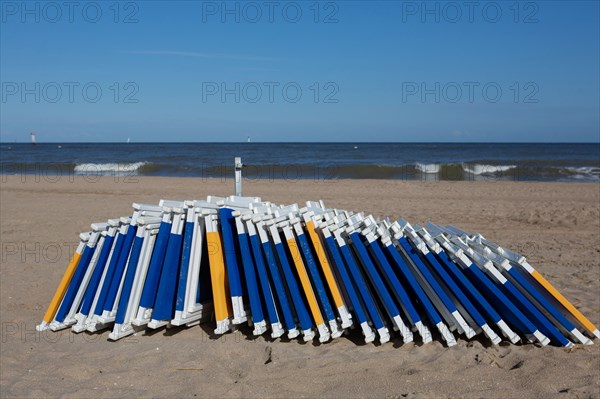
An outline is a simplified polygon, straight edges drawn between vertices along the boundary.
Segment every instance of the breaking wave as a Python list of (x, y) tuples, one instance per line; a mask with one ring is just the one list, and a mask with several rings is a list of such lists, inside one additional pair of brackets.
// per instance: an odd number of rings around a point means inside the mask
[[(289, 180), (383, 179), (402, 180), (435, 180), (546, 181), (577, 181), (600, 182), (600, 166), (594, 165), (583, 166), (547, 165), (525, 162), (513, 165), (507, 163), (497, 164), (484, 161), (470, 163), (417, 163), (391, 164), (324, 162), (312, 164), (301, 163), (282, 164), (260, 163), (248, 165), (244, 168), (243, 174), (245, 179)], [(209, 164), (187, 160), (170, 160), (166, 162), (72, 162), (0, 162), (0, 175), (23, 174), (30, 174), (47, 176), (56, 175), (108, 176), (172, 176), (226, 179), (234, 177), (233, 165)]]
[(132, 175), (139, 174), (141, 169), (149, 163), (145, 162), (136, 162), (134, 163), (84, 163), (75, 165), (74, 170), (75, 174), (80, 175), (118, 175), (125, 174)]
[(417, 170), (421, 172), (421, 173), (432, 174), (438, 174), (440, 171), (440, 164), (429, 164), (417, 163), (415, 166)]
[(491, 175), (501, 173), (508, 171), (517, 167), (516, 165), (498, 165), (476, 164), (463, 164), (462, 166), (464, 171), (476, 175)]

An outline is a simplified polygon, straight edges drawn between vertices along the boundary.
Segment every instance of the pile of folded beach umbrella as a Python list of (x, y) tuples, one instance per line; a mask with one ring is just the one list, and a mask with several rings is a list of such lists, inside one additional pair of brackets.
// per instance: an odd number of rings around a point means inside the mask
[(352, 329), (362, 332), (365, 341), (385, 343), (392, 338), (425, 343), (438, 339), (452, 347), (460, 336), (468, 340), (479, 334), (494, 345), (504, 340), (515, 344), (521, 341), (570, 347), (575, 343), (590, 344), (600, 333), (592, 323), (585, 317), (520, 255), (490, 242), (480, 235), (472, 235), (451, 226), (444, 227), (429, 223), (424, 226), (411, 225), (405, 220), (379, 220), (370, 215), (325, 207), (322, 201), (290, 206), (277, 205), (254, 197), (233, 196), (225, 198), (209, 196), (206, 200), (178, 201), (163, 200), (157, 205), (133, 204), (133, 215), (92, 224), (91, 231), (80, 235), (81, 241), (37, 330), (71, 328), (74, 332), (111, 330), (108, 339), (117, 340), (145, 329), (213, 323), (215, 334), (223, 334), (236, 329), (249, 334), (324, 342), (337, 338)]

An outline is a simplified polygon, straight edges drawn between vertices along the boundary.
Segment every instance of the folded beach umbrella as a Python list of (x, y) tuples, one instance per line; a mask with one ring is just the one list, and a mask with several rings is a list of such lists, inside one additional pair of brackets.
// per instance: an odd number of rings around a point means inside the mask
[(458, 336), (467, 341), (482, 333), (494, 346), (504, 340), (514, 344), (522, 340), (571, 347), (574, 343), (589, 344), (600, 334), (595, 326), (530, 265), (524, 257), (489, 241), (480, 235), (471, 235), (455, 227), (428, 223), (422, 227), (402, 219), (392, 222), (361, 213), (326, 207), (322, 201), (308, 201), (305, 206), (272, 204), (255, 197), (235, 196), (182, 201), (162, 200), (156, 205), (134, 204), (132, 214), (91, 225), (91, 231), (80, 234), (80, 241), (37, 330), (71, 328), (74, 332), (110, 330), (108, 339), (117, 340), (144, 330), (211, 323), (217, 336), (237, 329), (258, 336), (270, 331), (271, 338), (312, 340), (317, 337), (322, 344), (357, 329), (363, 335), (365, 342), (398, 340), (406, 344), (416, 339), (426, 344), (434, 340), (433, 330), (447, 346), (456, 345)]

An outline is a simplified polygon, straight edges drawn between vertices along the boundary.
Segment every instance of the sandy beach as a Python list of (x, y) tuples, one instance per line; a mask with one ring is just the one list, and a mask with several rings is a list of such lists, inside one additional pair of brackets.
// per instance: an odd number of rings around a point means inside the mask
[[(457, 346), (449, 349), (439, 343), (402, 345), (398, 339), (384, 345), (363, 344), (359, 331), (326, 344), (277, 341), (238, 332), (214, 338), (211, 323), (201, 327), (164, 329), (136, 335), (115, 343), (107, 341), (108, 331), (101, 334), (39, 333), (35, 331), (66, 267), (79, 233), (88, 229), (90, 223), (130, 214), (132, 202), (154, 203), (161, 199), (201, 199), (209, 195), (230, 195), (233, 191), (233, 180), (152, 177), (102, 178), (25, 176), (0, 176), (0, 225), (2, 249), (0, 271), (0, 320), (2, 329), (0, 351), (0, 396), (4, 398), (27, 397), (318, 397), (373, 397), (412, 398), (478, 397), (600, 398), (600, 341), (591, 346), (576, 345), (574, 349), (503, 344), (492, 348), (484, 339), (468, 342), (460, 339)], [(435, 182), (376, 180), (342, 180), (268, 181), (244, 180), (244, 193), (282, 204), (321, 199), (329, 206), (396, 218), (403, 217), (414, 223), (433, 222), (458, 226), (468, 231), (479, 232), (489, 239), (521, 253), (595, 324), (600, 326), (600, 185), (595, 183)]]

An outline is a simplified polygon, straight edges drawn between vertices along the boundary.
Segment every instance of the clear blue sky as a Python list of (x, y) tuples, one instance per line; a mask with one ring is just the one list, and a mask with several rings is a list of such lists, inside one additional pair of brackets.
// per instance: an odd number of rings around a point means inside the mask
[(0, 60), (2, 88), (0, 136), (1, 142), (28, 141), (30, 131), (36, 130), (40, 141), (153, 141), (244, 141), (249, 134), (254, 141), (599, 141), (600, 129), (600, 14), (598, 2), (520, 2), (479, 2), (471, 7), (464, 3), (429, 2), (425, 11), (422, 2), (285, 2), (227, 3), (227, 11), (220, 2), (76, 2), (72, 10), (62, 2), (52, 4), (2, 1)]

